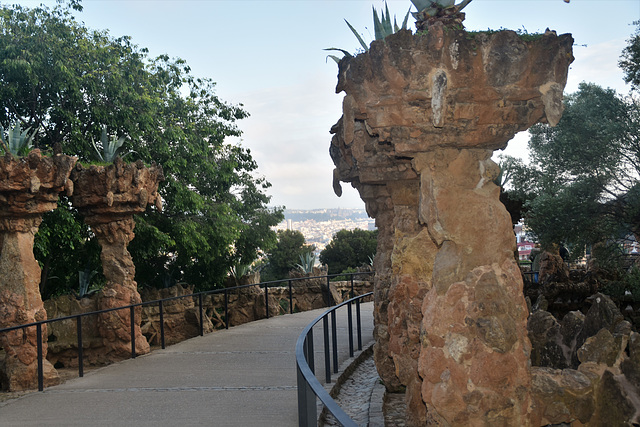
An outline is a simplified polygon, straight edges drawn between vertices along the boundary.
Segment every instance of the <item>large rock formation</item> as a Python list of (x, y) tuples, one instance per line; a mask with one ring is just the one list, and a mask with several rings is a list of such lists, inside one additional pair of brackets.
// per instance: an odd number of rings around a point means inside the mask
[(637, 425), (640, 421), (640, 334), (631, 330), (631, 324), (625, 320), (611, 299), (602, 294), (595, 294), (591, 300), (592, 304), (586, 315), (578, 312), (569, 312), (559, 322), (547, 311), (535, 311), (529, 319), (529, 332), (533, 346), (532, 357), (532, 389), (536, 406), (537, 425), (557, 425), (561, 423), (592, 426), (615, 425)]
[[(78, 164), (70, 176), (75, 185), (72, 203), (80, 212), (97, 237), (101, 247), (101, 258), (106, 284), (100, 294), (98, 309), (109, 309), (141, 302), (135, 279), (135, 267), (127, 248), (128, 243), (134, 238), (134, 225), (133, 215), (144, 212), (150, 203), (161, 209), (161, 200), (157, 190), (158, 184), (163, 178), (161, 167), (154, 165), (147, 167), (140, 161), (127, 165), (118, 157), (113, 164), (106, 166), (92, 166), (85, 168)], [(101, 314), (98, 322), (100, 335), (104, 341), (108, 358), (127, 358), (131, 353), (131, 315), (129, 310), (117, 310)], [(141, 310), (139, 306), (135, 311), (134, 327), (136, 354), (143, 354), (149, 352), (149, 344), (140, 331)]]
[(344, 91), (343, 118), (332, 128), (333, 136), (330, 152), (336, 166), (334, 188), (340, 193), (339, 181), (349, 182), (356, 188), (379, 229), (378, 249), (375, 261), (375, 357), (378, 370), (388, 390), (406, 387), (408, 425), (528, 425), (534, 417), (526, 324), (528, 312), (522, 292), (522, 279), (514, 258), (515, 240), (509, 215), (499, 200), (499, 189), (493, 182), (499, 167), (490, 159), (494, 150), (504, 148), (513, 135), (539, 122), (557, 123), (562, 113), (562, 94), (572, 57), (572, 37), (548, 32), (535, 41), (525, 41), (512, 31), (483, 34), (446, 29), (436, 22), (426, 34), (414, 35), (406, 30), (371, 44), (370, 52), (341, 60), (337, 92)]
[[(34, 237), (42, 220), (43, 214), (57, 207), (58, 194), (66, 188), (70, 194), (72, 186), (68, 178), (77, 158), (62, 155), (42, 156), (39, 150), (35, 149), (25, 158), (15, 158), (8, 154), (0, 159), (0, 329), (47, 319), (39, 291), (40, 268), (33, 254)], [(36, 327), (0, 334), (0, 345), (5, 353), (0, 372), (0, 382), (3, 389), (16, 390), (37, 388), (37, 342)], [(57, 373), (48, 362), (44, 359), (44, 385), (55, 385), (58, 381)], [(47, 351), (47, 325), (42, 325), (43, 357)]]

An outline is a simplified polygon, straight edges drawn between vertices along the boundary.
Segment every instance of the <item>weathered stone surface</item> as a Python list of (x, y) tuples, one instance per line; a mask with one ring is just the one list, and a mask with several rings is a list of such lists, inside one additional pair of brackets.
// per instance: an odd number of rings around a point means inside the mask
[[(200, 331), (200, 311), (196, 300), (192, 297), (171, 300), (163, 303), (163, 312), (165, 344), (171, 345), (199, 335)], [(142, 313), (141, 332), (147, 339), (150, 345), (161, 345), (160, 317), (159, 306), (155, 304), (143, 306)], [(184, 287), (178, 284), (169, 288), (163, 289), (147, 288), (141, 291), (141, 297), (143, 301), (152, 301), (186, 295), (193, 294), (195, 290), (191, 287)], [(211, 333), (214, 329), (214, 325), (207, 314), (209, 311), (203, 302), (203, 333)]]
[(544, 250), (540, 255), (540, 259), (539, 282), (543, 284), (547, 282), (558, 282), (563, 283), (569, 281), (569, 269), (563, 260), (559, 253), (552, 253)]
[(588, 376), (581, 372), (570, 369), (558, 370), (547, 368), (532, 368), (532, 381), (533, 393), (536, 398), (536, 405), (541, 408), (541, 421), (532, 425), (542, 425), (579, 422), (585, 424), (590, 420), (595, 410), (595, 402), (593, 393), (596, 379)]
[(561, 333), (561, 326), (551, 314), (545, 311), (535, 311), (529, 318), (527, 328), (532, 347), (531, 354), (531, 362), (533, 366), (556, 368), (562, 369), (569, 366), (569, 362), (563, 348), (568, 348), (562, 344), (564, 339)]
[[(107, 281), (105, 288), (100, 293), (98, 305), (99, 310), (114, 308), (141, 302), (135, 279), (135, 267), (127, 248), (128, 243), (134, 238), (134, 214), (143, 212), (150, 203), (161, 209), (161, 200), (157, 190), (158, 184), (163, 178), (162, 169), (158, 166), (145, 167), (141, 161), (131, 164), (126, 164), (118, 157), (113, 164), (106, 166), (91, 165), (87, 170), (78, 164), (70, 176), (74, 183), (74, 192), (72, 203), (80, 212), (97, 237), (102, 249), (101, 254), (104, 275)], [(104, 342), (108, 358), (127, 358), (131, 352), (131, 313), (128, 309), (99, 314), (99, 332)], [(141, 318), (141, 307), (134, 309), (134, 330), (136, 353), (141, 354), (149, 352), (149, 345), (140, 330)]]
[(526, 319), (528, 312), (522, 292), (522, 279), (512, 254), (516, 247), (509, 215), (499, 200), (499, 188), (492, 183), (499, 169), (491, 160), (492, 150), (504, 148), (514, 134), (540, 121), (557, 122), (561, 111), (561, 97), (571, 56), (572, 39), (568, 35), (557, 37), (551, 31), (535, 42), (522, 41), (513, 31), (472, 35), (433, 24), (426, 35), (414, 35), (404, 30), (381, 41), (373, 42), (368, 53), (341, 60), (336, 92), (344, 91), (343, 116), (334, 127), (330, 154), (337, 168), (333, 179), (351, 183), (359, 192), (379, 230), (375, 270), (375, 358), (378, 371), (389, 392), (406, 386), (408, 425), (526, 425), (532, 412)]
[(627, 343), (627, 338), (620, 335), (613, 336), (608, 330), (603, 328), (594, 336), (587, 339), (577, 352), (578, 359), (581, 363), (588, 362), (593, 362), (599, 364), (604, 364), (611, 367), (616, 363), (624, 351)]
[[(39, 291), (40, 269), (33, 253), (34, 236), (41, 222), (42, 214), (56, 208), (59, 193), (68, 187), (68, 177), (77, 158), (57, 154), (51, 157), (42, 156), (39, 150), (34, 149), (25, 158), (15, 158), (9, 154), (0, 158), (0, 328), (39, 321), (47, 319)], [(37, 387), (37, 336), (35, 327), (2, 334), (0, 344), (5, 353), (0, 372), (0, 384), (3, 389), (16, 390), (32, 389)], [(59, 381), (57, 373), (51, 364), (44, 360), (44, 385), (53, 385)], [(43, 357), (47, 355), (47, 325), (42, 325)]]
[[(576, 337), (575, 349), (579, 349), (589, 337), (594, 336), (603, 328), (613, 333), (617, 325), (624, 320), (624, 318), (615, 304), (608, 296), (599, 293), (591, 296), (592, 305), (586, 314), (582, 328)], [(575, 368), (580, 364), (575, 353), (572, 360), (572, 364)]]
[(638, 397), (637, 384), (634, 391), (634, 386), (627, 381), (623, 376), (615, 374), (609, 370), (605, 370), (596, 389), (596, 411), (589, 424), (595, 426), (630, 426), (640, 424), (640, 411), (638, 407)]

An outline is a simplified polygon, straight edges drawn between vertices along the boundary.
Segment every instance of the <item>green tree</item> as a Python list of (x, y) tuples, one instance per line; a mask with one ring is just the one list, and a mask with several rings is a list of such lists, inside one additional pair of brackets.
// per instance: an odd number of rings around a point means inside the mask
[(625, 82), (631, 83), (635, 90), (640, 90), (640, 21), (635, 21), (634, 23), (637, 27), (635, 32), (629, 40), (627, 47), (623, 50), (619, 65), (623, 70), (625, 74)]
[[(106, 126), (111, 135), (126, 136), (124, 150), (136, 150), (128, 159), (161, 164), (166, 178), (159, 190), (164, 202), (163, 213), (151, 208), (136, 220), (137, 237), (130, 245), (139, 284), (161, 286), (167, 283), (167, 278), (186, 281), (202, 289), (220, 284), (233, 262), (252, 260), (275, 243), (275, 234), (270, 228), (282, 220), (282, 209), (266, 207), (270, 199), (266, 192), (270, 185), (265, 179), (256, 177), (257, 165), (248, 149), (224, 142), (226, 137), (241, 135), (235, 122), (248, 116), (242, 107), (225, 103), (215, 95), (215, 83), (209, 79), (194, 77), (185, 61), (163, 55), (150, 59), (147, 49), (139, 48), (126, 36), (115, 38), (105, 31), (92, 31), (76, 20), (68, 9), (60, 6), (53, 9), (42, 6), (32, 9), (3, 5), (0, 10), (0, 125), (17, 122), (37, 130), (33, 145), (47, 151), (59, 144), (65, 153), (78, 156), (83, 163), (94, 159), (91, 139), (99, 140), (102, 127)], [(61, 246), (60, 242), (38, 235), (39, 262)], [(49, 276), (70, 279), (59, 261), (47, 269)], [(55, 229), (61, 220), (59, 215), (47, 216), (43, 229)], [(76, 1), (68, 6), (76, 8), (80, 2)], [(77, 226), (68, 224), (70, 230)]]
[(531, 138), (529, 143), (531, 164), (526, 174), (529, 182), (525, 183), (521, 174), (518, 185), (520, 192), (528, 191), (536, 197), (527, 203), (528, 212), (525, 221), (544, 248), (553, 244), (565, 244), (572, 248), (574, 255), (579, 255), (586, 246), (606, 242), (615, 242), (632, 234), (639, 235), (640, 229), (639, 215), (640, 205), (638, 179), (640, 172), (639, 106), (633, 98), (622, 98), (610, 89), (604, 89), (596, 85), (582, 83), (577, 93), (565, 96), (565, 111), (559, 124), (553, 128), (546, 125), (537, 125), (531, 128)]
[(295, 266), (300, 262), (300, 257), (312, 252), (316, 249), (312, 246), (307, 244), (303, 235), (300, 231), (294, 230), (278, 230), (277, 235), (277, 243), (271, 250), (267, 252), (267, 264), (261, 273), (261, 279), (264, 281), (278, 280), (287, 278), (290, 271), (298, 267)]
[(358, 229), (350, 230), (343, 229), (337, 232), (333, 237), (331, 241), (320, 254), (320, 262), (328, 266), (328, 270), (329, 274), (337, 274), (349, 269), (354, 269), (363, 265), (370, 263), (370, 259), (376, 254), (378, 230), (370, 231)]

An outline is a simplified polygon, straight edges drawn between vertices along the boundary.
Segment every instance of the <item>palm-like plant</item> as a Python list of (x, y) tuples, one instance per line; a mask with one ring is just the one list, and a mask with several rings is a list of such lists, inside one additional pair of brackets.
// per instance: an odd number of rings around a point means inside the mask
[[(92, 140), (93, 147), (100, 161), (104, 162), (109, 163), (113, 162), (118, 155), (118, 151), (124, 143), (126, 138), (124, 135), (116, 139), (115, 137), (111, 139), (108, 138), (106, 125), (102, 127), (101, 139), (100, 144), (101, 144), (102, 152), (101, 152), (93, 139)], [(121, 157), (123, 158), (134, 151), (130, 151)]]
[[(388, 36), (402, 30), (406, 30), (409, 16), (410, 14), (410, 9), (406, 14), (403, 21), (402, 26), (398, 26), (395, 16), (394, 17), (394, 21), (392, 25), (388, 6), (385, 1), (385, 11), (380, 12), (381, 19), (373, 6), (373, 16), (374, 24), (375, 40), (382, 40)], [(359, 42), (365, 52), (369, 51), (369, 47), (354, 27), (345, 19), (347, 25)], [(328, 48), (324, 50), (332, 50), (339, 51), (345, 54), (345, 56), (352, 56), (348, 51), (337, 48)], [(341, 58), (334, 55), (329, 55), (334, 61), (339, 62)]]
[(316, 260), (316, 256), (310, 252), (303, 255), (299, 255), (300, 261), (301, 263), (296, 265), (303, 273), (308, 274), (312, 273), (315, 265)]
[(2, 149), (5, 153), (10, 153), (15, 156), (26, 155), (32, 147), (32, 140), (36, 133), (35, 129), (30, 135), (29, 132), (30, 128), (22, 130), (20, 125), (17, 121), (13, 126), (9, 128), (5, 135), (5, 129), (0, 125), (0, 141)]

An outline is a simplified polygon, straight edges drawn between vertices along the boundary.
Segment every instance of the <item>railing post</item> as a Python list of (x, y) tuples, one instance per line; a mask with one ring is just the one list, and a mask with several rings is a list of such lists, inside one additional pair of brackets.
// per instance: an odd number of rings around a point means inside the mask
[(265, 303), (266, 317), (268, 320), (269, 316), (269, 307), (268, 288), (268, 284), (265, 284)]
[(349, 353), (349, 357), (353, 357), (354, 355), (353, 331), (352, 308), (351, 301), (347, 304), (348, 330)]
[(357, 335), (358, 351), (362, 350), (362, 335), (361, 324), (360, 303), (361, 299), (357, 299), (359, 300), (356, 300), (356, 313), (357, 331)]
[(163, 305), (163, 301), (159, 299), (159, 305), (160, 325), (161, 345), (161, 349), (165, 349), (165, 343), (164, 324)]
[(83, 377), (83, 351), (82, 328), (82, 316), (78, 315), (76, 318), (77, 328), (77, 337), (78, 359), (78, 369), (79, 377)]
[(203, 308), (203, 294), (199, 292), (198, 296), (199, 304), (200, 328), (200, 336), (204, 336), (204, 327)]
[(327, 290), (327, 306), (330, 307), (334, 305), (334, 303), (331, 292), (330, 283), (330, 278), (328, 274), (326, 278)]
[(307, 352), (306, 356), (311, 372), (315, 374), (314, 346), (313, 337), (313, 331), (314, 330), (310, 329), (308, 334), (306, 343), (307, 347)]
[(298, 413), (299, 427), (317, 427), (317, 416), (316, 397), (311, 387), (304, 377), (298, 365), (297, 367), (297, 379), (298, 401)]
[(331, 313), (331, 320), (332, 338), (332, 342), (333, 360), (334, 370), (333, 368), (334, 373), (338, 373), (338, 358), (337, 339), (336, 316), (334, 309)]
[(351, 287), (351, 293), (350, 298), (354, 298), (355, 297), (354, 286), (354, 274), (352, 273), (350, 277)]
[(37, 358), (38, 380), (38, 390), (43, 392), (43, 358), (42, 351), (43, 353), (42, 336), (42, 328), (40, 323), (37, 323), (36, 327), (37, 343)]
[(225, 287), (224, 294), (224, 303), (225, 323), (225, 329), (229, 329), (229, 325), (228, 306), (229, 299), (228, 295), (228, 291)]
[(328, 316), (325, 315), (322, 319), (323, 321), (324, 348), (325, 373), (325, 381), (327, 384), (331, 383), (331, 371), (330, 356), (329, 337)]
[(289, 300), (290, 315), (291, 314), (293, 314), (293, 306), (292, 287), (292, 281), (288, 279)]
[(130, 306), (130, 326), (131, 332), (130, 330), (131, 338), (131, 356), (132, 358), (136, 358), (135, 340), (135, 315), (134, 306)]

